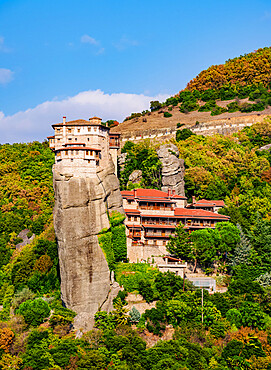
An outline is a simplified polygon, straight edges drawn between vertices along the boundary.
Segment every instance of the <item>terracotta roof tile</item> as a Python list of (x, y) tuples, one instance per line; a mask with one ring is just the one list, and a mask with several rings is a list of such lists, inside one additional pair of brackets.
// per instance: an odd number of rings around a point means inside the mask
[(140, 211), (136, 209), (124, 209), (125, 213), (129, 214), (129, 213), (133, 214), (131, 213), (136, 214), (140, 214)]
[(209, 211), (197, 209), (177, 208), (174, 209), (175, 216), (192, 217), (209, 218), (215, 219), (219, 219), (228, 220), (229, 218), (228, 216), (222, 215)]

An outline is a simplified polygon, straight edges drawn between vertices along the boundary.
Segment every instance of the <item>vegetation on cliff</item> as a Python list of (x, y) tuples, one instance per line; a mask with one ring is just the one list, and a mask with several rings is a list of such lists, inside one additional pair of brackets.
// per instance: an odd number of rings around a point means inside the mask
[(188, 83), (187, 90), (196, 90), (203, 91), (209, 89), (219, 89), (226, 85), (230, 85), (234, 87), (249, 85), (255, 85), (262, 84), (265, 86), (269, 86), (271, 79), (271, 47), (265, 47), (248, 54), (228, 60), (224, 64), (218, 65), (214, 65), (203, 71), (195, 78)]
[[(271, 143), (271, 121), (267, 120), (263, 123), (248, 127), (235, 135), (206, 137), (194, 135), (179, 134), (176, 144), (186, 166), (186, 195), (209, 199), (224, 199), (227, 207), (222, 211), (231, 216), (231, 222), (226, 226), (221, 224), (214, 230), (191, 234), (194, 243), (198, 248), (192, 251), (185, 246), (181, 229), (176, 239), (172, 240), (168, 248), (188, 261), (198, 260), (207, 272), (214, 259), (222, 261), (220, 267), (227, 275), (217, 277), (217, 283), (228, 287), (227, 293), (210, 294), (205, 290), (202, 307), (201, 292), (190, 283), (170, 273), (163, 274), (149, 264), (130, 264), (119, 262), (127, 255), (121, 214), (112, 214), (110, 220), (110, 229), (101, 234), (108, 242), (116, 277), (124, 289), (116, 300), (113, 313), (98, 312), (96, 316), (96, 329), (85, 334), (79, 340), (71, 329), (75, 313), (62, 307), (60, 297), (57, 248), (52, 223), (53, 194), (51, 168), (53, 157), (46, 143), (18, 144), (1, 146), (1, 179), (0, 186), (1, 200), (0, 223), (1, 236), (0, 299), (0, 369), (38, 370), (43, 369), (151, 369), (209, 369), (215, 370), (238, 369), (270, 369), (271, 305), (270, 295), (271, 277), (270, 271), (271, 205), (271, 156), (268, 151), (257, 150), (263, 145)], [(129, 174), (135, 169), (142, 169), (144, 186), (159, 188), (158, 177), (160, 166), (155, 147), (149, 141), (138, 144), (127, 143), (124, 150), (127, 154), (121, 178), (124, 189), (127, 185)], [(156, 306), (140, 315), (136, 309), (127, 310), (125, 299), (127, 292), (141, 293), (146, 302), (156, 302)], [(32, 243), (19, 249), (14, 247), (21, 241), (17, 239), (18, 232), (26, 228), (36, 235)], [(159, 337), (170, 332), (174, 334), (171, 340), (158, 341)], [(146, 346), (151, 337), (153, 344)]]
[[(246, 113), (262, 111), (271, 105), (271, 47), (266, 47), (245, 55), (231, 59), (220, 65), (214, 65), (203, 71), (196, 77), (188, 83), (186, 88), (162, 103), (155, 101), (150, 101), (150, 111), (146, 110), (141, 113), (134, 113), (125, 119), (126, 120), (151, 114), (151, 112), (160, 110), (164, 117), (168, 118), (172, 117), (172, 108), (178, 106), (180, 112), (187, 113), (195, 111), (202, 112), (210, 112), (211, 116), (216, 116), (225, 113), (233, 113), (239, 111), (242, 113)], [(222, 107), (219, 102), (230, 100), (226, 107)]]

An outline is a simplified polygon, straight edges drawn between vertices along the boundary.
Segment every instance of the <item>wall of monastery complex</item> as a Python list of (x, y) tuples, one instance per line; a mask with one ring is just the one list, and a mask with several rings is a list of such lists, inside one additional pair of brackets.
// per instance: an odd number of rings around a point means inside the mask
[[(222, 119), (215, 119), (197, 124), (198, 125), (189, 125), (187, 124), (181, 128), (188, 128), (196, 134), (206, 136), (210, 136), (214, 134), (220, 134), (225, 135), (237, 132), (242, 129), (246, 126), (250, 126), (258, 122), (262, 122), (266, 117), (270, 116), (266, 114), (262, 114), (258, 113), (258, 114), (226, 118)], [(123, 132), (121, 135), (121, 146), (123, 146), (127, 140), (135, 142), (139, 141), (143, 139), (152, 139), (161, 140), (169, 139), (176, 136), (177, 127), (171, 127), (169, 128), (137, 130), (128, 132)]]

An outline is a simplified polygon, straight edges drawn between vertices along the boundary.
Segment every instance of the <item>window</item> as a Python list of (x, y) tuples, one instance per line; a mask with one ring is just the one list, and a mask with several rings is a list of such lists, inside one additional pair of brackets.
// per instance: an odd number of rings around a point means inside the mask
[(66, 130), (69, 132), (67, 133), (71, 133), (71, 129)]
[(89, 155), (89, 151), (87, 149), (86, 154), (87, 155)]
[[(88, 127), (88, 131), (90, 132), (91, 131), (91, 127)], [(88, 140), (89, 140), (89, 139), (88, 138)]]
[(128, 216), (128, 221), (131, 221), (131, 216)]
[(77, 151), (76, 149), (76, 155), (80, 154), (79, 153), (78, 149)]
[(71, 141), (73, 139), (70, 138), (67, 140)]
[(90, 150), (90, 155), (93, 156), (93, 152), (94, 151)]
[(77, 138), (75, 138), (75, 141), (77, 141)]
[(60, 129), (58, 127), (57, 132), (60, 132)]
[(60, 138), (58, 138), (57, 140), (59, 143), (60, 139)]
[(68, 155), (68, 151), (69, 150), (65, 151), (65, 155), (67, 156)]
[(75, 151), (71, 150), (71, 155), (75, 154), (73, 152)]
[(88, 160), (88, 164), (89, 163), (92, 161)]
[(87, 141), (89, 141), (89, 138), (87, 138)]
[(57, 155), (58, 156), (62, 155), (61, 154), (58, 150)]

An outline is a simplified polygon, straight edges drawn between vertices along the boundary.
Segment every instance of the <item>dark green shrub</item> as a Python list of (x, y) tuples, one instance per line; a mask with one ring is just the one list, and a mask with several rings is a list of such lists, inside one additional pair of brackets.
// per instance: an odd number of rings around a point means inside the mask
[(152, 302), (154, 298), (154, 294), (151, 282), (146, 279), (143, 279), (139, 281), (139, 292), (148, 303)]
[(219, 106), (216, 106), (211, 112), (211, 116), (219, 115), (223, 113), (227, 112), (227, 109)]
[(240, 311), (234, 308), (231, 309), (226, 312), (226, 317), (228, 321), (231, 325), (235, 325), (238, 328), (242, 327), (241, 326), (241, 315)]
[(227, 103), (228, 112), (231, 113), (238, 111), (239, 111), (239, 106), (237, 102), (232, 102), (228, 104)]
[(209, 101), (204, 105), (200, 107), (198, 111), (201, 112), (206, 112), (211, 111), (217, 107), (216, 102), (215, 100), (211, 100)]
[(151, 101), (150, 104), (150, 110), (153, 111), (160, 109), (162, 106), (162, 104), (158, 101)]
[(161, 336), (166, 327), (166, 311), (162, 304), (159, 301), (157, 304), (157, 308), (153, 308), (149, 310), (146, 310), (144, 314), (143, 315), (146, 321), (146, 327), (148, 331), (160, 336)]
[(218, 339), (219, 338), (224, 338), (226, 334), (230, 327), (229, 322), (224, 319), (220, 319), (214, 322), (213, 323), (210, 330), (211, 335)]
[(176, 141), (179, 142), (179, 141), (188, 139), (190, 136), (195, 135), (190, 129), (185, 128), (181, 130), (177, 130), (176, 133)]
[(49, 320), (50, 324), (53, 328), (58, 325), (71, 325), (75, 316), (76, 316), (76, 313), (73, 311), (63, 307), (56, 307), (54, 310), (54, 311)]
[(24, 317), (25, 322), (30, 326), (37, 326), (43, 323), (44, 319), (48, 317), (50, 313), (50, 309), (48, 303), (41, 298), (38, 298), (33, 301), (29, 300), (21, 304), (16, 312)]
[(172, 115), (172, 114), (168, 112), (164, 112), (164, 117), (168, 118), (173, 116)]

